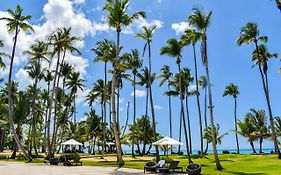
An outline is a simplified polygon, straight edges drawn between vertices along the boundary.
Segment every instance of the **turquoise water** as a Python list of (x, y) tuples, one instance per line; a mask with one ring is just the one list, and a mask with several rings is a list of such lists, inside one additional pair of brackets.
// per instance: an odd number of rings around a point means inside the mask
[[(240, 149), (240, 154), (249, 154), (253, 153), (252, 149)], [(238, 151), (235, 149), (219, 149), (218, 152), (220, 154), (222, 154), (223, 150), (226, 150), (230, 152), (231, 153), (235, 153)], [(272, 148), (265, 148), (261, 151), (263, 151), (263, 153), (269, 153), (275, 149)], [(131, 150), (126, 150), (128, 149), (124, 150), (123, 150), (125, 154), (130, 154), (131, 152)], [(199, 150), (193, 150), (192, 153), (197, 155)], [(212, 154), (213, 152), (212, 150), (208, 150), (208, 152), (206, 153)], [(150, 153), (155, 153), (155, 150), (153, 149), (151, 149)], [(187, 154), (186, 150), (180, 150), (185, 154)], [(160, 150), (160, 154), (163, 155), (164, 153), (164, 151)], [(177, 152), (178, 151), (177, 149), (173, 149), (173, 152)], [(259, 153), (259, 149), (256, 149), (257, 153)], [(169, 153), (170, 155), (170, 150)]]

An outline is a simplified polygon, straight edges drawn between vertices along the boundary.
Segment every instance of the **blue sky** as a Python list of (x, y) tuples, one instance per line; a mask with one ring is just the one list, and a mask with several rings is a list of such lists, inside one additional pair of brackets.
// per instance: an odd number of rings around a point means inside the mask
[[(224, 138), (222, 145), (218, 148), (235, 148), (234, 132), (229, 131), (234, 128), (233, 115), (233, 99), (229, 97), (222, 97), (225, 86), (231, 83), (237, 84), (241, 93), (238, 99), (238, 118), (243, 120), (243, 115), (247, 113), (250, 108), (267, 109), (259, 75), (256, 68), (252, 68), (250, 56), (253, 46), (247, 46), (237, 47), (236, 42), (240, 28), (250, 21), (259, 25), (261, 35), (269, 36), (268, 49), (274, 52), (281, 53), (280, 43), (281, 39), (280, 31), (281, 21), (281, 14), (275, 6), (274, 1), (266, 0), (250, 0), (246, 1), (240, 0), (225, 1), (217, 0), (210, 1), (202, 0), (190, 0), (186, 1), (180, 0), (144, 0), (140, 1), (131, 0), (129, 11), (144, 10), (147, 14), (147, 19), (138, 21), (122, 32), (121, 41), (125, 52), (135, 48), (141, 52), (145, 42), (134, 37), (135, 33), (140, 32), (140, 26), (156, 24), (160, 27), (154, 33), (152, 48), (152, 58), (153, 72), (160, 73), (160, 68), (165, 64), (169, 65), (174, 72), (176, 72), (176, 65), (174, 59), (159, 54), (160, 48), (165, 45), (166, 40), (173, 37), (178, 38), (181, 32), (186, 26), (185, 22), (188, 15), (190, 15), (194, 6), (207, 11), (213, 11), (212, 21), (208, 33), (208, 47), (210, 70), (214, 102), (214, 111), (215, 121), (221, 125), (221, 133), (226, 132), (230, 134)], [(79, 101), (78, 116), (83, 119), (83, 114), (89, 110), (84, 101), (87, 93), (97, 79), (103, 78), (103, 65), (99, 63), (93, 63), (94, 54), (89, 51), (94, 46), (96, 42), (104, 39), (115, 40), (115, 33), (107, 25), (105, 19), (107, 14), (101, 10), (105, 1), (71, 0), (15, 0), (11, 1), (3, 0), (0, 6), (0, 15), (5, 15), (4, 11), (8, 8), (14, 9), (17, 3), (24, 7), (24, 14), (32, 15), (31, 23), (36, 30), (36, 34), (20, 34), (17, 57), (13, 78), (20, 82), (20, 87), (24, 88), (32, 82), (23, 69), (26, 64), (27, 57), (21, 54), (35, 38), (44, 39), (53, 30), (59, 27), (72, 25), (73, 33), (83, 38), (83, 42), (77, 44), (83, 53), (81, 57), (69, 55), (69, 62), (75, 65), (76, 69), (81, 72), (83, 77), (87, 80), (87, 89), (79, 94)], [(153, 87), (156, 108), (157, 131), (164, 135), (168, 135), (168, 98), (162, 94), (167, 90), (165, 86), (159, 88), (157, 79)], [(280, 84), (281, 76), (278, 72), (280, 65), (279, 58), (270, 62), (269, 70), (272, 105), (274, 117), (280, 115)], [(194, 149), (199, 148), (199, 129), (195, 97), (190, 97), (190, 112)], [(129, 82), (125, 82), (121, 97), (121, 120), (124, 124), (126, 103), (133, 100), (131, 94), (133, 90)], [(178, 138), (179, 118), (179, 98), (173, 98), (173, 128), (174, 138)], [(191, 47), (184, 48), (182, 66), (191, 68), (194, 75), (192, 51)], [(11, 35), (6, 32), (4, 23), (0, 21), (0, 37), (6, 44), (5, 48), (10, 52), (11, 46)], [(141, 116), (145, 110), (145, 97), (137, 97), (137, 116)], [(239, 136), (241, 148), (249, 148), (247, 141)], [(205, 71), (199, 60), (199, 75), (204, 75)], [(7, 71), (1, 71), (0, 76), (7, 77)], [(132, 119), (133, 109), (131, 104), (130, 113), (130, 119)], [(272, 143), (266, 143), (264, 147), (272, 147)], [(147, 56), (144, 56), (144, 63), (147, 67)], [(137, 87), (139, 91), (144, 91), (144, 87)], [(196, 51), (199, 57), (199, 44)], [(95, 108), (100, 111), (97, 104)], [(203, 97), (201, 103), (203, 108)]]

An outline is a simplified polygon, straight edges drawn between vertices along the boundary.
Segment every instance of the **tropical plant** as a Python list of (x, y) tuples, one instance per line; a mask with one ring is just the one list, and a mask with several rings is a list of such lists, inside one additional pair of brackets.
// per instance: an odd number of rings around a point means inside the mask
[(212, 12), (210, 12), (206, 14), (201, 11), (198, 9), (194, 8), (193, 11), (192, 15), (188, 17), (189, 24), (193, 26), (199, 31), (202, 33), (201, 53), (202, 61), (205, 67), (207, 81), (208, 83), (209, 106), (210, 116), (210, 125), (212, 129), (213, 141), (213, 149), (216, 166), (217, 169), (221, 171), (222, 167), (220, 163), (215, 142), (215, 127), (214, 123), (213, 106), (212, 96), (209, 72), (209, 67), (207, 49), (207, 29), (210, 25)]
[[(176, 62), (178, 66), (178, 74), (180, 75), (182, 70), (181, 67), (182, 50), (184, 45), (179, 41), (176, 39), (172, 38), (167, 41), (167, 46), (162, 47), (160, 51), (160, 52), (161, 55), (165, 55), (176, 58)], [(182, 88), (181, 82), (181, 76), (179, 76), (179, 81), (178, 79), (179, 84), (179, 88), (181, 104), (181, 112), (180, 121), (183, 120), (184, 130), (185, 134), (186, 148), (188, 156), (188, 159), (189, 163), (192, 163), (190, 156), (189, 149), (189, 144), (187, 130), (185, 118), (184, 109), (184, 92)]]
[(255, 49), (252, 54), (252, 61), (254, 61), (256, 65), (258, 65), (259, 72), (262, 80), (263, 89), (266, 99), (269, 115), (271, 129), (272, 139), (274, 143), (275, 150), (278, 154), (278, 158), (281, 159), (281, 153), (279, 149), (278, 142), (276, 135), (271, 105), (269, 93), (268, 75), (267, 70), (268, 72), (268, 66), (267, 62), (269, 58), (278, 56), (276, 55), (278, 54), (273, 54), (269, 53), (264, 45), (259, 45), (259, 42), (267, 42), (269, 37), (265, 36), (260, 36), (259, 34), (259, 30), (257, 24), (251, 23), (247, 23), (246, 26), (242, 27), (240, 33), (240, 35), (237, 41), (238, 45), (254, 43), (255, 47)]
[(129, 26), (134, 20), (139, 18), (141, 17), (145, 17), (145, 13), (143, 12), (137, 12), (130, 15), (127, 13), (129, 2), (128, 0), (106, 0), (106, 3), (103, 9), (109, 13), (108, 18), (107, 16), (109, 26), (114, 28), (115, 29), (117, 34), (116, 51), (116, 56), (113, 60), (113, 72), (111, 86), (111, 95), (112, 105), (111, 103), (112, 110), (111, 112), (112, 116), (114, 132), (116, 148), (117, 152), (117, 161), (119, 166), (123, 166), (124, 162), (122, 156), (122, 151), (119, 136), (118, 127), (116, 119), (115, 102), (115, 97), (116, 75), (116, 67), (119, 62), (120, 40), (120, 35), (123, 26)]
[(252, 121), (252, 125), (254, 126), (255, 130), (256, 133), (258, 138), (259, 138), (260, 150), (259, 152), (262, 153), (262, 148), (263, 140), (269, 138), (270, 136), (269, 131), (267, 125), (267, 118), (264, 110), (258, 110), (252, 109), (249, 111), (251, 112), (246, 115), (250, 117)]
[(276, 133), (279, 138), (281, 135), (281, 117), (275, 117), (275, 121)]
[[(6, 56), (7, 56), (7, 54), (3, 52), (0, 52), (0, 68), (4, 69), (6, 67), (3, 61), (3, 57)], [(4, 46), (3, 42), (4, 41), (0, 40), (0, 48)]]
[(14, 127), (13, 114), (13, 103), (12, 96), (13, 98), (12, 89), (12, 76), (13, 64), (15, 56), (17, 43), (18, 35), (20, 31), (24, 32), (28, 30), (34, 32), (33, 28), (26, 22), (31, 19), (31, 15), (25, 16), (23, 16), (23, 10), (21, 6), (17, 5), (15, 11), (11, 10), (12, 9), (7, 9), (7, 13), (11, 16), (9, 17), (1, 17), (0, 20), (4, 20), (8, 22), (7, 23), (8, 32), (12, 33), (13, 32), (15, 33), (13, 39), (13, 46), (10, 61), (9, 73), (8, 80), (9, 89), (8, 93), (9, 119), (10, 126), (12, 130), (13, 136), (18, 146), (22, 151), (25, 157), (30, 161), (32, 161), (32, 158), (28, 155), (26, 151), (23, 147), (19, 139), (15, 129)]
[(237, 124), (240, 130), (236, 132), (238, 132), (239, 136), (240, 135), (248, 139), (248, 143), (249, 142), (251, 147), (253, 151), (253, 153), (256, 153), (255, 146), (254, 148), (254, 144), (253, 142), (258, 138), (254, 127), (252, 123), (252, 119), (247, 115), (245, 115), (244, 120), (243, 122), (239, 120), (238, 119)]
[[(209, 127), (205, 128), (204, 133), (204, 137), (207, 141), (208, 143), (212, 143), (213, 139), (212, 138), (212, 130), (211, 126), (207, 126)], [(226, 135), (228, 135), (228, 133), (225, 133), (221, 135), (219, 134), (220, 126), (218, 123), (216, 127), (215, 126), (216, 136), (215, 134), (216, 138), (216, 144), (217, 144), (221, 145), (222, 141), (222, 138)]]
[(236, 143), (237, 149), (237, 154), (240, 154), (239, 145), (237, 129), (237, 97), (239, 94), (238, 86), (232, 83), (231, 82), (228, 86), (227, 85), (223, 94), (223, 96), (232, 96), (234, 99), (234, 114), (235, 130)]

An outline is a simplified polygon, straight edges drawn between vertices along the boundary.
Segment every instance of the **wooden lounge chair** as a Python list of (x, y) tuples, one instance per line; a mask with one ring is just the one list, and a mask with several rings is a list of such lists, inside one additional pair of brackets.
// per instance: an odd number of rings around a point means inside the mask
[(154, 162), (149, 162), (145, 164), (144, 168), (144, 172), (145, 174), (147, 170), (148, 171), (156, 173), (157, 169), (164, 167), (165, 167), (165, 160), (160, 160), (157, 164)]
[(171, 162), (168, 168), (169, 168), (169, 170), (174, 172), (178, 170), (182, 170), (180, 171), (183, 172), (183, 167), (178, 166), (178, 165), (180, 161), (171, 161)]

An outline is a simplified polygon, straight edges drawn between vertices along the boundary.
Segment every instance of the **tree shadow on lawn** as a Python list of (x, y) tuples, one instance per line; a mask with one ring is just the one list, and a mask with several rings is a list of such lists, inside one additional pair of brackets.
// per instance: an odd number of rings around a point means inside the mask
[(264, 175), (268, 173), (249, 173), (241, 172), (227, 171), (223, 171), (229, 173), (236, 175)]

